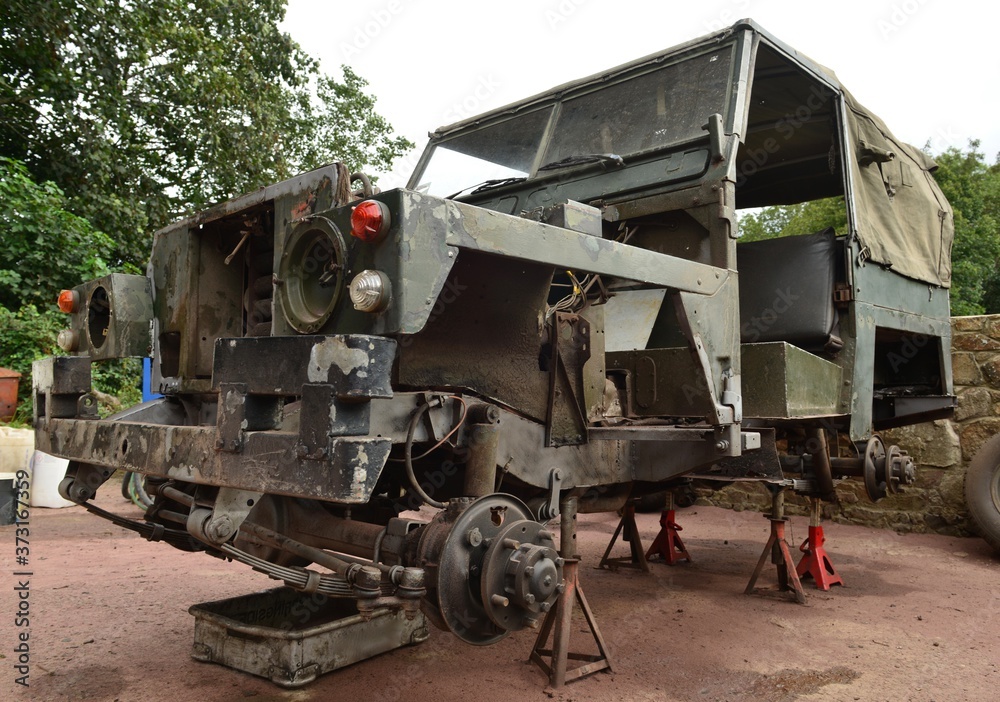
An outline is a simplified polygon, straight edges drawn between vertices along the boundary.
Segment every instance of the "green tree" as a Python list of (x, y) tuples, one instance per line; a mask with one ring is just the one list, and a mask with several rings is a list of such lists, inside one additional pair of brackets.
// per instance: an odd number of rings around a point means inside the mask
[(57, 291), (109, 273), (107, 259), (114, 247), (111, 238), (93, 228), (88, 221), (67, 211), (68, 203), (61, 190), (53, 182), (35, 183), (22, 163), (0, 156), (0, 306), (16, 312), (23, 305), (33, 305), (43, 310), (53, 310)]
[(286, 0), (159, 0), (145, 4), (122, 0), (7, 0), (0, 11), (0, 153), (23, 161), (37, 181), (55, 181), (69, 197), (71, 208), (117, 242), (110, 263), (146, 261), (150, 232), (182, 214), (333, 160), (343, 160), (353, 169), (386, 169), (411, 144), (393, 135), (390, 125), (373, 111), (374, 99), (364, 92), (366, 82), (345, 66), (340, 81), (319, 71), (318, 63), (277, 27), (284, 17)]
[(952, 206), (955, 218), (955, 239), (952, 252), (953, 270), (952, 287), (950, 291), (952, 314), (964, 315), (1000, 312), (1000, 276), (997, 271), (1000, 257), (1000, 159), (991, 166), (986, 163), (978, 141), (971, 141), (965, 151), (952, 147), (935, 157), (939, 167), (933, 174)]
[(792, 236), (813, 233), (832, 227), (842, 236), (847, 230), (847, 212), (843, 197), (833, 197), (824, 199), (792, 205), (766, 207), (756, 212), (745, 215), (741, 218), (739, 224), (742, 241), (754, 241), (782, 236)]

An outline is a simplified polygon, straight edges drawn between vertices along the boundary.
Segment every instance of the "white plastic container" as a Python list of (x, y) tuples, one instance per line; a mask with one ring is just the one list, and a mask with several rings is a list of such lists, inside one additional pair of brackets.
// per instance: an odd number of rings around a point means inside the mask
[(18, 429), (7, 427), (0, 427), (0, 473), (15, 473), (20, 470), (27, 469), (34, 449), (34, 431), (30, 429)]
[(72, 506), (74, 503), (64, 499), (58, 493), (59, 484), (65, 476), (68, 464), (67, 460), (49, 455), (35, 450), (31, 463), (32, 480), (30, 490), (30, 507), (58, 508)]

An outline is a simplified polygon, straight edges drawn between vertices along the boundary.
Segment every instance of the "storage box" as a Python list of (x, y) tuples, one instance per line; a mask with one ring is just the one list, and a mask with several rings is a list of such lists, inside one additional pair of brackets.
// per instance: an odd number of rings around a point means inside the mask
[(842, 383), (842, 369), (837, 365), (793, 345), (783, 342), (741, 344), (743, 407), (743, 417), (758, 418), (798, 418), (844, 414), (849, 410), (840, 406)]
[(189, 611), (195, 618), (195, 631), (192, 657), (198, 660), (217, 663), (266, 678), (283, 687), (299, 687), (312, 681), (319, 675), (403, 646), (421, 643), (430, 635), (422, 612), (409, 621), (401, 611), (379, 609), (368, 622), (358, 615), (354, 601), (301, 593), (289, 588), (277, 588), (261, 592), (192, 606)]

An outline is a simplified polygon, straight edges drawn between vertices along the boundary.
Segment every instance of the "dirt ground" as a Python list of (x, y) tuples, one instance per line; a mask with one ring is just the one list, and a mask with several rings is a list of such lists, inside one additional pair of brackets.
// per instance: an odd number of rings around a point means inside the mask
[[(288, 692), (260, 678), (191, 659), (193, 625), (189, 605), (274, 587), (275, 583), (245, 567), (151, 543), (74, 507), (60, 510), (34, 509), (31, 515), (31, 688), (14, 685), (14, 558), (5, 557), (0, 644), (3, 699), (204, 702), (251, 699), (257, 702), (335, 699), (378, 702), (402, 699), (441, 701), (492, 698), (579, 700), (766, 700), (774, 702), (864, 700), (997, 700), (1000, 671), (1000, 562), (981, 540), (904, 534), (836, 524), (826, 525), (827, 547), (846, 585), (825, 593), (808, 586), (807, 605), (742, 593), (767, 536), (767, 522), (759, 515), (697, 506), (677, 513), (693, 563), (670, 567), (653, 562), (650, 574), (594, 569), (618, 521), (614, 514), (580, 516), (581, 581), (608, 644), (615, 669), (548, 691), (544, 674), (527, 660), (535, 633), (521, 631), (490, 647), (471, 647), (436, 629), (425, 644), (392, 652), (323, 677), (304, 689)], [(98, 498), (98, 505), (139, 516), (109, 485)], [(658, 529), (656, 514), (642, 514), (637, 517), (643, 542), (648, 545)], [(806, 520), (793, 517), (790, 538), (795, 548), (806, 536)], [(583, 620), (574, 629), (574, 650), (589, 650)], [(4, 552), (14, 553), (14, 527), (0, 527)], [(767, 566), (761, 583), (774, 584), (774, 567)]]

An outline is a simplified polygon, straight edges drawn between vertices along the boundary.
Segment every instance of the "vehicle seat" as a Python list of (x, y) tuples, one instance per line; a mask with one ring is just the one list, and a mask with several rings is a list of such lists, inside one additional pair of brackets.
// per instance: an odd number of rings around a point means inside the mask
[(839, 334), (839, 319), (833, 296), (840, 243), (831, 227), (819, 233), (737, 244), (737, 268), (739, 275), (741, 343), (784, 341), (811, 351), (837, 352), (844, 346)]

